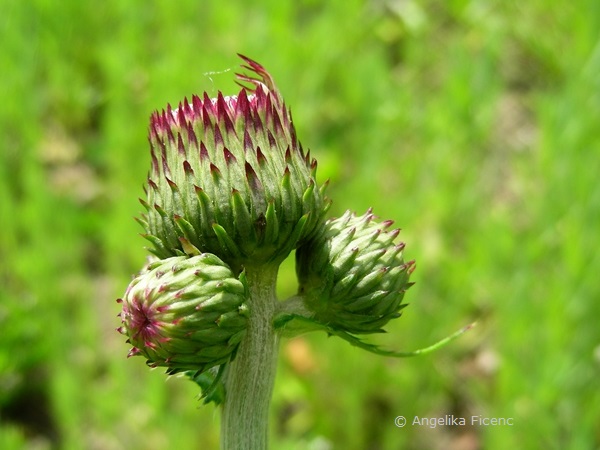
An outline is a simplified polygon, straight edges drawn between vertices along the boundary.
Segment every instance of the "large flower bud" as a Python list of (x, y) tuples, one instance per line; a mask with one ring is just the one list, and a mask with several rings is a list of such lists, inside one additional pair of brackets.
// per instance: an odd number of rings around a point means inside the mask
[(168, 106), (166, 111), (156, 112), (151, 116), (149, 138), (151, 149), (152, 165), (147, 188), (147, 201), (141, 200), (148, 212), (140, 221), (147, 231), (145, 237), (154, 244), (153, 252), (161, 258), (183, 254), (185, 244), (189, 243), (201, 251), (217, 254), (237, 272), (248, 262), (259, 264), (282, 260), (303, 241), (310, 237), (323, 223), (323, 217), (328, 205), (316, 183), (316, 161), (310, 159), (310, 152), (305, 153), (297, 138), (290, 114), (270, 75), (262, 66), (243, 56), (247, 65), (242, 67), (253, 72), (256, 77), (238, 74), (238, 80), (251, 84), (250, 88), (243, 87), (238, 95), (225, 97), (219, 92), (216, 98), (193, 96), (190, 103), (186, 98), (175, 110)]
[(128, 356), (143, 355), (151, 366), (167, 366), (169, 374), (185, 370), (201, 371), (226, 362), (232, 358), (246, 330), (248, 312), (245, 304), (246, 292), (243, 276), (239, 279), (235, 277), (229, 267), (213, 254), (205, 254), (192, 257), (174, 257), (150, 263), (130, 284), (122, 300), (123, 307), (121, 314), (122, 326), (119, 331), (128, 336), (133, 347)]
[(402, 255), (403, 243), (395, 244), (394, 240), (399, 234), (399, 229), (388, 231), (393, 221), (377, 222), (369, 209), (366, 214), (359, 217), (348, 211), (342, 217), (327, 221), (323, 230), (309, 243), (297, 249), (296, 254), (297, 263), (296, 267), (300, 286), (299, 294), (304, 297), (305, 306), (313, 313), (316, 320), (337, 329), (353, 333), (367, 333), (380, 332), (382, 327), (390, 320), (400, 316), (399, 311), (405, 306), (402, 302), (405, 290), (410, 286), (409, 277), (414, 268), (414, 261), (404, 262)]

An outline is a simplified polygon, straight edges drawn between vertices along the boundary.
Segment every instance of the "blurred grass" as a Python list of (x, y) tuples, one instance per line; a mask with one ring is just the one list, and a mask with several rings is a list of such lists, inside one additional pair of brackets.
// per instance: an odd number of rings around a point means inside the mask
[[(426, 357), (399, 361), (381, 359), (319, 334), (284, 343), (273, 408), (273, 449), (524, 448), (588, 449), (600, 447), (600, 346), (599, 315), (600, 231), (600, 4), (595, 1), (398, 1), (202, 2), (66, 2), (5, 0), (0, 7), (0, 310), (0, 448), (130, 449), (217, 448), (218, 412), (197, 402), (193, 384), (146, 368), (142, 360), (124, 358), (128, 349), (114, 329), (118, 324), (116, 299), (144, 260), (144, 245), (133, 217), (139, 213), (138, 197), (149, 165), (146, 136), (149, 112), (204, 90), (233, 92), (238, 51), (263, 63), (273, 74), (292, 109), (300, 138), (320, 162), (320, 178), (331, 178), (332, 214), (369, 208), (402, 226), (408, 257), (417, 259), (416, 283), (407, 296), (410, 306), (377, 342), (394, 349), (407, 350), (425, 346), (477, 318), (480, 326), (443, 350)], [(445, 416), (514, 417), (511, 427), (394, 427), (395, 416)], [(281, 271), (281, 296), (295, 291), (293, 265), (289, 260)]]

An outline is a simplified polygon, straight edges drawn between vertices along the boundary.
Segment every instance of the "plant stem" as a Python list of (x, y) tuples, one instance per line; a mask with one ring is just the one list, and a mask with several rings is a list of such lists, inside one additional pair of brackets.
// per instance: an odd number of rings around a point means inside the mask
[(277, 305), (276, 290), (276, 282), (278, 266), (264, 266), (256, 268), (246, 268), (246, 275), (249, 292), (248, 304), (250, 313), (247, 331), (235, 358), (229, 365), (225, 378), (225, 400), (223, 404), (221, 431), (221, 450), (264, 450), (268, 448), (268, 426), (269, 408), (275, 379), (278, 348), (278, 338), (273, 326), (273, 320)]

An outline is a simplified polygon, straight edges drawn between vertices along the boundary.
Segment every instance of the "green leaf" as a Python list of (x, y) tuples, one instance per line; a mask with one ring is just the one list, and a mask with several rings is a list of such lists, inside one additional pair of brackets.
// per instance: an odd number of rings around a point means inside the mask
[(202, 372), (198, 371), (188, 371), (184, 373), (189, 379), (197, 384), (201, 389), (200, 399), (202, 399), (204, 405), (212, 402), (216, 405), (223, 403), (225, 396), (225, 391), (222, 379), (223, 374), (226, 368), (226, 363), (217, 368), (213, 368), (207, 371)]
[(376, 354), (389, 357), (409, 357), (427, 354), (432, 352), (446, 345), (466, 332), (475, 326), (475, 322), (464, 327), (452, 334), (427, 347), (411, 351), (395, 351), (383, 349), (376, 345), (368, 343), (345, 331), (334, 328), (326, 324), (321, 323), (314, 319), (296, 314), (285, 313), (277, 316), (274, 321), (274, 325), (275, 329), (280, 331), (284, 336), (295, 336), (305, 332), (314, 331), (324, 331), (330, 335), (339, 337), (352, 345)]

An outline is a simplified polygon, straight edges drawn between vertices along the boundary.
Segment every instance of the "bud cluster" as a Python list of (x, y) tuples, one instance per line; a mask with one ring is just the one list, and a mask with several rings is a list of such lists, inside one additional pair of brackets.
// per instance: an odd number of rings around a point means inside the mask
[[(158, 260), (148, 265), (131, 283), (124, 296), (120, 331), (127, 335), (133, 348), (129, 355), (143, 355), (151, 366), (167, 366), (169, 373), (187, 370), (202, 371), (229, 362), (235, 355), (254, 313), (247, 305), (259, 300), (250, 297), (244, 270), (253, 269), (253, 274), (276, 268), (295, 249), (300, 295), (279, 309), (332, 330), (355, 334), (378, 332), (391, 319), (399, 317), (403, 298), (415, 263), (402, 260), (403, 244), (393, 243), (400, 230), (389, 230), (392, 221), (378, 222), (370, 210), (361, 217), (349, 212), (336, 219), (324, 220), (330, 203), (324, 194), (326, 183), (319, 187), (316, 180), (317, 162), (301, 147), (288, 109), (271, 76), (260, 64), (242, 56), (250, 75), (236, 74), (239, 82), (250, 84), (234, 96), (195, 96), (151, 115), (149, 132), (151, 167), (145, 188), (146, 198), (140, 200), (146, 211), (139, 220)], [(275, 319), (270, 317), (268, 326), (274, 327)]]

